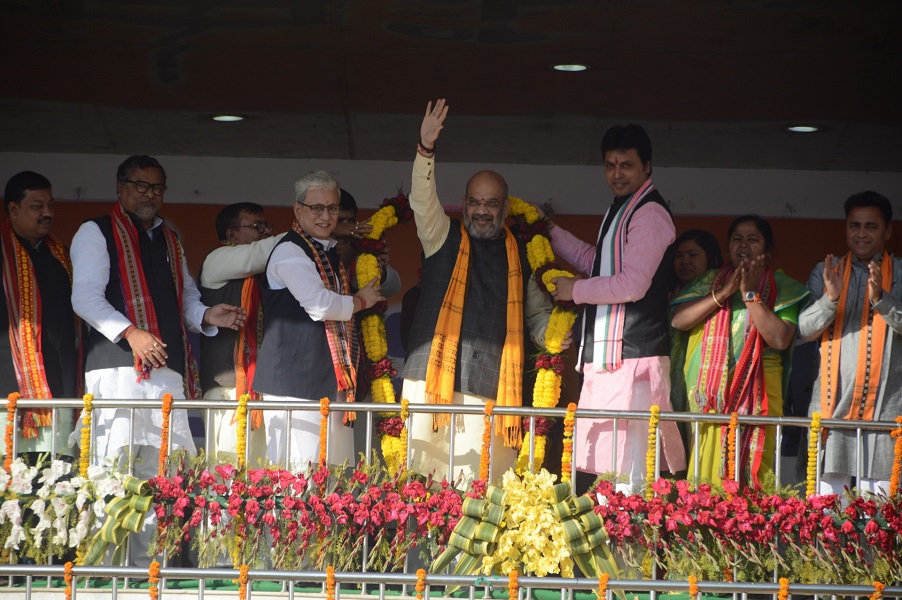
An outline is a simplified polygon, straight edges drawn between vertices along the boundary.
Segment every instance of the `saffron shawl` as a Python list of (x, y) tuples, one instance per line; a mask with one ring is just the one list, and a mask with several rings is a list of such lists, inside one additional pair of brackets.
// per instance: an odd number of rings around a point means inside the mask
[[(9, 319), (9, 335), (19, 392), (23, 398), (46, 399), (53, 398), (47, 382), (42, 350), (42, 303), (35, 270), (29, 253), (11, 228), (10, 222), (6, 220), (0, 226), (0, 242), (2, 246), (2, 276)], [(37, 428), (52, 425), (52, 410), (47, 408), (21, 410), (21, 430), (24, 438), (38, 438)], [(43, 240), (55, 259), (60, 262), (68, 274), (70, 285), (72, 280), (72, 267), (67, 248), (56, 238), (49, 233)], [(81, 373), (81, 358), (80, 321), (76, 315), (72, 324), (75, 329), (78, 358), (76, 372)]]

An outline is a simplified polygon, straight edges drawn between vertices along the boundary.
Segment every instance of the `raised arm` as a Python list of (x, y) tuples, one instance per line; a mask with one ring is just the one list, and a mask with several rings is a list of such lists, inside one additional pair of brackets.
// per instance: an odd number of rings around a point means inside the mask
[(446, 215), (437, 195), (435, 180), (435, 162), (434, 157), (435, 145), (448, 112), (448, 107), (444, 99), (438, 99), (434, 105), (429, 101), (420, 129), (420, 138), (412, 174), (411, 193), (409, 199), (411, 208), (414, 213), (418, 236), (421, 242), (426, 257), (434, 255), (446, 240), (450, 226), (450, 218)]

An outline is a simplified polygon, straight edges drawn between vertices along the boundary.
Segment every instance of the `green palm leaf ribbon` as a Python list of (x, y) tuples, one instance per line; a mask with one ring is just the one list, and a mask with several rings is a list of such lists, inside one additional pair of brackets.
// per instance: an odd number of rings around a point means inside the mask
[(475, 573), (481, 562), (483, 556), (491, 555), (494, 551), (496, 541), (501, 532), (501, 525), (504, 512), (503, 500), (505, 495), (504, 491), (494, 486), (488, 486), (485, 499), (481, 499), (469, 497), (465, 498), (461, 508), (463, 516), (450, 535), (448, 546), (434, 562), (431, 568), (432, 573), (440, 573), (458, 554), (462, 555), (454, 570), (454, 575), (469, 575)]
[(100, 565), (109, 545), (113, 544), (115, 548), (111, 564), (118, 564), (125, 549), (125, 542), (129, 533), (142, 531), (146, 512), (153, 506), (153, 494), (146, 480), (142, 480), (129, 476), (123, 483), (126, 493), (125, 497), (116, 497), (106, 504), (104, 511), (108, 516), (100, 530), (92, 539), (84, 564), (89, 565)]

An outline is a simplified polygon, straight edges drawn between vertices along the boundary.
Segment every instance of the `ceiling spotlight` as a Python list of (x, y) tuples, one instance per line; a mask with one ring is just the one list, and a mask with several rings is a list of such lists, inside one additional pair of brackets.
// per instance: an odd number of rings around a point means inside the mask
[(806, 125), (792, 125), (786, 127), (787, 131), (795, 133), (813, 133), (819, 131), (820, 128), (816, 126)]
[(553, 66), (553, 70), (564, 72), (579, 72), (587, 70), (588, 66), (584, 64), (572, 63), (574, 64), (558, 64)]
[(212, 116), (212, 120), (219, 122), (235, 122), (242, 121), (246, 118), (244, 116), (229, 114), (224, 114), (220, 115), (216, 115)]

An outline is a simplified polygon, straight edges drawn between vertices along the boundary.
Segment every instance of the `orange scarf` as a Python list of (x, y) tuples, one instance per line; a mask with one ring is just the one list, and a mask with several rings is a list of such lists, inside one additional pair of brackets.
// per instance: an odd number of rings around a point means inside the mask
[[(887, 329), (886, 322), (874, 310), (866, 296), (860, 320), (858, 359), (850, 412), (842, 418), (850, 420), (873, 420), (876, 401), (880, 383)], [(823, 332), (821, 343), (821, 393), (820, 406), (821, 418), (827, 419), (832, 418), (839, 396), (838, 381), (844, 318), (852, 269), (852, 256), (849, 252), (839, 263), (843, 270), (843, 285), (837, 304), (836, 316), (831, 326)], [(889, 254), (884, 251), (881, 264), (882, 284), (886, 294), (892, 287), (893, 263)]]
[[(247, 311), (248, 321), (245, 326), (239, 329), (235, 346), (234, 357), (236, 376), (236, 399), (247, 393), (253, 400), (260, 400), (260, 395), (252, 389), (256, 366), (258, 352), (263, 330), (263, 318), (259, 287), (255, 276), (245, 278), (243, 283), (241, 297), (241, 307)], [(251, 428), (257, 430), (262, 426), (263, 420), (262, 411), (253, 409), (250, 413)]]
[[(7, 310), (9, 318), (9, 335), (19, 392), (24, 398), (49, 399), (53, 397), (47, 381), (42, 355), (42, 302), (33, 263), (27, 249), (23, 246), (7, 220), (0, 225), (0, 240), (3, 250), (2, 278), (7, 297)], [(22, 410), (21, 429), (24, 438), (38, 438), (38, 428), (52, 425), (52, 410), (48, 408)], [(64, 245), (49, 233), (43, 240), (53, 255), (65, 268), (71, 285), (72, 277), (72, 267), (68, 252)], [(73, 324), (76, 331), (76, 342), (80, 350), (80, 321), (75, 317)]]
[[(438, 317), (428, 360), (426, 376), (426, 403), (451, 405), (453, 399), (458, 353), (470, 258), (470, 239), (464, 226), (461, 222), (461, 241), (454, 267)], [(516, 241), (510, 230), (504, 226), (508, 269), (507, 279), (508, 289), (506, 308), (506, 335), (502, 349), (496, 406), (522, 406), (523, 335), (523, 288), (521, 264)], [(495, 418), (495, 433), (504, 437), (506, 447), (516, 447), (520, 442), (520, 416), (509, 415)], [(450, 413), (434, 413), (433, 427), (450, 424)]]

